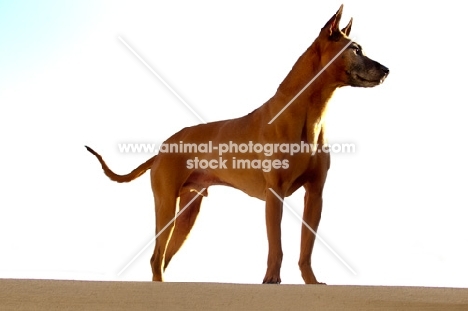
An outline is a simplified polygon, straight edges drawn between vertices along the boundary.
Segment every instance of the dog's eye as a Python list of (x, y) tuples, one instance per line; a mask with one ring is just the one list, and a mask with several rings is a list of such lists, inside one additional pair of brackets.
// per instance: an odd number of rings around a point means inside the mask
[(361, 55), (362, 53), (361, 49), (359, 47), (355, 46), (353, 48), (355, 53), (358, 55)]

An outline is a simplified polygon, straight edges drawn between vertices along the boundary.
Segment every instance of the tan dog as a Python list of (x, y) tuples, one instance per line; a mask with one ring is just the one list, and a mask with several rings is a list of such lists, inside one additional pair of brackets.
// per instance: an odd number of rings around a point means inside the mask
[[(282, 198), (289, 196), (302, 186), (306, 189), (303, 221), (316, 232), (320, 220), (322, 205), (322, 192), (330, 164), (329, 152), (288, 152), (280, 146), (315, 146), (319, 149), (326, 144), (323, 121), (328, 102), (336, 89), (343, 86), (372, 87), (381, 84), (389, 73), (387, 68), (365, 56), (360, 46), (348, 38), (351, 29), (352, 19), (345, 28), (339, 30), (339, 23), (342, 13), (342, 5), (337, 12), (323, 27), (318, 37), (297, 61), (290, 72), (279, 86), (275, 95), (260, 107), (244, 117), (198, 125), (182, 129), (165, 141), (165, 146), (173, 147), (172, 152), (168, 149), (151, 158), (127, 175), (118, 175), (110, 170), (99, 154), (87, 147), (99, 160), (106, 175), (116, 182), (130, 182), (151, 168), (151, 180), (156, 212), (156, 245), (151, 261), (154, 281), (163, 281), (162, 273), (184, 242), (192, 227), (199, 212), (202, 198), (207, 195), (206, 189), (212, 185), (224, 185), (233, 187), (266, 202), (266, 223), (269, 248), (266, 273), (262, 283), (280, 283), (280, 269), (282, 261), (281, 224), (283, 207)], [(311, 265), (311, 256), (316, 234), (303, 224), (299, 265), (305, 284), (318, 284)], [(233, 147), (239, 146), (276, 147), (273, 152), (243, 152)], [(178, 197), (180, 209), (187, 207), (173, 223), (176, 214)], [(182, 144), (191, 144), (191, 150), (183, 152)], [(215, 147), (208, 151), (195, 148), (210, 145)], [(230, 148), (220, 155), (221, 146)]]

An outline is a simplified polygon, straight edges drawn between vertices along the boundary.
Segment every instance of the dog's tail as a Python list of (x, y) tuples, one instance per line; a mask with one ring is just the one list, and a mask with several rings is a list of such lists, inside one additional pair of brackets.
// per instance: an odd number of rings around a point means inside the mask
[(87, 150), (95, 156), (99, 161), (106, 176), (112, 180), (121, 183), (125, 182), (129, 182), (137, 178), (146, 172), (151, 166), (155, 159), (156, 155), (151, 158), (139, 166), (128, 174), (124, 175), (119, 175), (113, 172), (107, 165), (103, 159), (101, 155), (100, 155), (91, 148), (87, 146), (85, 146)]

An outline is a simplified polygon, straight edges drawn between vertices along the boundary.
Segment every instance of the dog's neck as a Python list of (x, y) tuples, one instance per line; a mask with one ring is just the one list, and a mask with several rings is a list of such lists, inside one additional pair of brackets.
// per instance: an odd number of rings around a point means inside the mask
[[(297, 135), (300, 131), (300, 139), (313, 144), (323, 143), (319, 137), (323, 137), (323, 122), (326, 112), (328, 102), (338, 86), (329, 83), (330, 79), (327, 75), (327, 70), (319, 75), (319, 73), (323, 66), (321, 62), (318, 44), (314, 43), (299, 58), (278, 88), (276, 93), (265, 105), (270, 113), (271, 119), (300, 92), (302, 92), (286, 109), (282, 114), (289, 115), (294, 119), (294, 123), (290, 122), (291, 118), (281, 118), (281, 114), (276, 120), (272, 122), (273, 126), (277, 127), (276, 132), (281, 131), (291, 132), (292, 131)], [(313, 79), (312, 84), (302, 91), (302, 89)], [(282, 122), (282, 120), (289, 120), (289, 122)]]

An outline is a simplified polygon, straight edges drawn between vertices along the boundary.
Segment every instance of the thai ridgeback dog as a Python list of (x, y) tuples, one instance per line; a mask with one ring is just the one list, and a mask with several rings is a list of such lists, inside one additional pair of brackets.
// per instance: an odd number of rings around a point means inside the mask
[[(207, 188), (212, 185), (224, 185), (236, 188), (266, 202), (266, 222), (268, 246), (267, 268), (263, 283), (281, 283), (280, 270), (282, 261), (281, 224), (283, 205), (282, 199), (291, 195), (300, 187), (305, 187), (305, 197), (299, 266), (305, 284), (319, 284), (312, 269), (311, 257), (322, 208), (322, 193), (330, 164), (330, 154), (325, 152), (282, 152), (281, 146), (315, 146), (319, 148), (325, 146), (324, 118), (328, 102), (337, 88), (345, 86), (364, 87), (373, 87), (382, 83), (389, 73), (389, 69), (364, 55), (361, 46), (349, 38), (352, 20), (340, 31), (339, 24), (342, 14), (342, 5), (321, 30), (318, 37), (297, 61), (272, 98), (257, 109), (243, 117), (184, 128), (166, 140), (162, 145), (174, 147), (181, 146), (180, 150), (162, 151), (126, 175), (118, 175), (111, 171), (100, 155), (90, 148), (86, 147), (99, 160), (106, 175), (112, 180), (118, 182), (130, 182), (151, 168), (151, 184), (154, 197), (156, 220), (156, 244), (151, 260), (153, 281), (163, 281), (163, 272), (186, 239), (198, 215), (203, 197), (208, 196)], [(251, 147), (247, 152), (246, 145), (258, 149), (275, 146), (275, 152), (253, 152)], [(195, 147), (203, 145), (215, 146), (209, 150)], [(229, 150), (223, 149), (224, 154), (215, 149), (230, 146)], [(187, 151), (182, 143), (194, 147)], [(241, 159), (242, 163), (235, 162)]]

